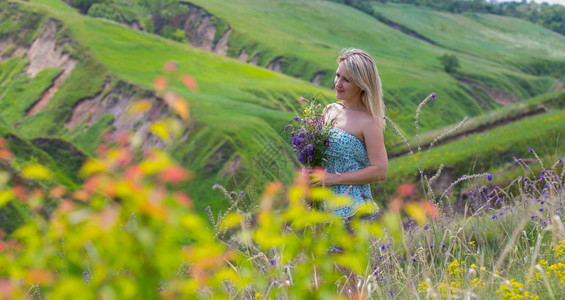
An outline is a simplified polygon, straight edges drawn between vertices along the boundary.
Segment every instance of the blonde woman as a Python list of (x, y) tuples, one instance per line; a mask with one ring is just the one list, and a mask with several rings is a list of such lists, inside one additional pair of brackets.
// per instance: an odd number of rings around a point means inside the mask
[(373, 201), (369, 184), (386, 179), (388, 164), (387, 153), (384, 145), (383, 132), (386, 124), (384, 118), (385, 107), (383, 100), (381, 82), (375, 62), (366, 52), (356, 49), (346, 49), (337, 60), (338, 66), (334, 80), (336, 95), (340, 102), (329, 104), (324, 110), (325, 122), (334, 122), (330, 144), (330, 149), (326, 155), (327, 163), (321, 180), (314, 179), (311, 183), (315, 186), (320, 185), (331, 186), (334, 193), (347, 195), (351, 197), (353, 201), (350, 205), (336, 208), (331, 211), (344, 219), (354, 215), (363, 204), (368, 203), (373, 207), (373, 213), (379, 209)]

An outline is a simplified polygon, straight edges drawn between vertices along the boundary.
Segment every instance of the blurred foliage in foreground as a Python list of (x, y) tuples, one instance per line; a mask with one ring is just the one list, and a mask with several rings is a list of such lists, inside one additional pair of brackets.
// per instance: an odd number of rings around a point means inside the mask
[[(539, 162), (543, 172), (535, 174), (523, 160), (515, 159), (524, 172), (507, 188), (473, 186), (463, 213), (448, 204), (439, 207), (418, 197), (414, 186), (407, 184), (397, 187), (397, 195), (389, 200), (388, 211), (363, 221), (363, 209), (345, 225), (342, 219), (310, 207), (322, 200), (331, 205), (344, 205), (350, 200), (322, 188), (309, 188), (304, 178), (298, 176), (289, 188), (276, 181), (268, 185), (256, 203), (245, 203), (241, 194), (231, 193), (217, 185), (231, 202), (229, 210), (215, 214), (209, 209), (211, 223), (194, 210), (190, 196), (177, 190), (178, 185), (196, 176), (176, 163), (166, 152), (153, 149), (142, 151), (139, 137), (126, 133), (107, 133), (104, 138), (106, 143), (96, 149), (97, 155), (82, 166), (81, 173), (86, 178), (81, 188), (70, 190), (50, 184), (51, 171), (40, 164), (29, 165), (19, 173), (10, 170), (9, 163), (13, 157), (4, 141), (0, 140), (0, 158), (3, 170), (0, 176), (0, 206), (15, 202), (29, 210), (28, 222), (9, 234), (2, 234), (0, 244), (0, 295), (1, 299), (32, 298), (134, 299), (213, 297), (240, 299), (275, 298), (393, 298), (498, 297), (506, 299), (555, 298), (565, 295), (565, 229), (562, 222), (565, 172), (562, 158), (547, 168), (531, 148), (530, 152)], [(152, 124), (152, 132), (167, 144), (179, 137), (179, 123), (190, 119), (187, 102), (167, 90), (167, 82), (160, 78), (155, 81), (158, 92), (171, 110), (167, 117)], [(130, 106), (130, 113), (147, 111), (151, 104), (143, 101)], [(198, 87), (190, 77), (182, 77), (185, 84), (194, 91)]]

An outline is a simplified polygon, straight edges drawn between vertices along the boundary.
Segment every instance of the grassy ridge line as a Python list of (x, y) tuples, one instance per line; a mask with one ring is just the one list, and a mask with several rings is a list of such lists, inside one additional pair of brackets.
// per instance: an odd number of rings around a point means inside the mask
[(423, 7), (390, 3), (384, 4), (375, 2), (372, 7), (381, 14), (394, 21), (415, 29), (421, 34), (433, 40), (445, 48), (475, 56), (481, 55), (488, 56), (489, 60), (504, 63), (525, 58), (539, 57), (565, 60), (564, 36), (532, 23), (514, 18), (478, 13), (452, 14)]
[[(528, 153), (528, 148), (534, 148), (540, 157), (553, 157), (565, 154), (565, 142), (561, 139), (565, 125), (565, 110), (555, 110), (545, 114), (535, 116), (517, 121), (507, 125), (499, 127), (489, 131), (470, 135), (465, 138), (443, 145), (432, 148), (426, 158), (427, 147), (421, 153), (416, 155), (417, 160), (426, 160), (425, 169), (434, 173), (442, 163), (455, 177), (453, 181), (463, 174), (472, 174), (484, 172), (492, 172), (497, 181), (505, 182), (503, 167), (512, 162), (512, 157), (534, 157)], [(408, 154), (389, 161), (389, 172), (386, 184), (377, 184), (377, 191), (385, 190), (389, 193), (393, 192), (395, 186), (417, 176), (418, 172), (414, 158)], [(497, 174), (502, 177), (496, 178)]]
[[(545, 108), (550, 110), (555, 109), (563, 109), (565, 106), (565, 91), (559, 91), (557, 92), (549, 93), (520, 102), (505, 106), (477, 117), (471, 118), (462, 126), (456, 131), (452, 135), (467, 131), (472, 131), (488, 124), (494, 124), (504, 119), (512, 119), (512, 117), (540, 108)], [(439, 135), (455, 127), (458, 124), (452, 124), (445, 127), (421, 133), (419, 139), (421, 145), (430, 143)], [(390, 146), (388, 152), (393, 153), (407, 149), (405, 145), (402, 141), (401, 143)], [(413, 136), (407, 139), (408, 143), (416, 148), (418, 142), (417, 137)]]
[[(234, 30), (234, 37), (229, 41), (235, 56), (243, 46), (249, 52), (252, 46), (250, 57), (257, 53), (267, 61), (282, 56), (290, 61), (307, 61), (311, 64), (305, 67), (310, 68), (317, 64), (330, 75), (323, 80), (330, 86), (336, 57), (342, 47), (354, 46), (365, 49), (375, 56), (383, 79), (385, 98), (389, 106), (389, 113), (406, 131), (411, 132), (411, 118), (403, 112), (411, 109), (432, 90), (450, 100), (450, 104), (439, 104), (437, 111), (445, 118), (435, 118), (433, 113), (423, 112), (422, 128), (436, 128), (455, 122), (468, 114), (475, 116), (485, 111), (467, 93), (468, 88), (445, 73), (436, 58), (440, 54), (453, 52), (449, 48), (437, 47), (408, 36), (355, 9), (334, 3), (315, 1), (287, 1), (283, 3), (274, 1), (263, 1), (259, 3), (247, 0), (225, 2), (218, 0), (195, 0), (194, 2), (213, 14), (228, 21)], [(501, 90), (515, 93), (523, 99), (549, 90), (556, 80), (551, 78), (540, 78), (523, 73), (514, 66), (508, 66), (509, 56), (505, 53), (497, 53), (498, 60), (479, 50), (469, 53), (458, 53), (465, 76)], [(529, 52), (506, 46), (526, 60), (538, 57)], [(485, 93), (482, 97), (488, 109), (498, 106)], [(291, 74), (305, 78), (303, 74), (312, 74), (320, 70), (309, 70)], [(465, 28), (476, 35), (481, 35), (472, 28), (482, 25), (478, 22)], [(560, 45), (565, 46), (565, 38), (555, 40)], [(509, 18), (496, 19), (503, 23), (513, 20)], [(504, 36), (504, 30), (495, 32)]]

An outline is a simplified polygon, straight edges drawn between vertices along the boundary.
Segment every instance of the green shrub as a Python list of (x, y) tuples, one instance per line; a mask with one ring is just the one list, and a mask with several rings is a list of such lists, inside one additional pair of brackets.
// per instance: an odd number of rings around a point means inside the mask
[(161, 33), (162, 36), (179, 42), (187, 42), (186, 35), (185, 31), (177, 28), (172, 27), (167, 25), (162, 28)]
[(454, 54), (444, 54), (444, 55), (437, 58), (443, 66), (446, 72), (449, 73), (456, 73), (458, 68), (460, 67), (459, 61), (456, 55)]
[(101, 18), (111, 20), (121, 24), (122, 21), (122, 17), (118, 10), (112, 5), (109, 5), (101, 3), (96, 3), (91, 6), (88, 11), (88, 15), (92, 17)]

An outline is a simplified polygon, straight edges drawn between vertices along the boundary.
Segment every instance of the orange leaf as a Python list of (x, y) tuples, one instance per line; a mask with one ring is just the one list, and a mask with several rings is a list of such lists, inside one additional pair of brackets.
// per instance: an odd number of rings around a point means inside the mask
[(144, 176), (142, 170), (139, 165), (129, 167), (124, 173), (124, 176), (126, 180), (131, 181), (137, 181)]
[(176, 192), (174, 195), (174, 199), (185, 208), (189, 208), (192, 207), (192, 201), (189, 196), (184, 193), (180, 192)]
[(432, 218), (435, 219), (439, 217), (439, 210), (437, 206), (433, 203), (429, 201), (424, 201), (422, 205), (427, 215)]
[(183, 120), (187, 120), (190, 116), (189, 107), (188, 103), (183, 99), (179, 97), (176, 100), (171, 107)]
[(5, 149), (0, 149), (0, 160), (4, 160), (8, 161), (12, 160), (13, 155), (12, 154), (9, 150)]
[(176, 70), (178, 68), (178, 64), (176, 62), (170, 61), (166, 63), (164, 67), (164, 70), (168, 72), (172, 72)]
[(156, 77), (154, 81), (155, 87), (158, 92), (160, 92), (164, 91), (167, 85), (167, 81), (165, 78), (161, 77)]
[(12, 186), (12, 190), (15, 196), (18, 198), (22, 199), (26, 197), (27, 195), (27, 191), (25, 187), (21, 185), (17, 185), (13, 187)]
[(183, 83), (193, 92), (199, 91), (198, 90), (198, 86), (194, 78), (188, 75), (183, 75), (182, 78)]
[(54, 281), (55, 277), (53, 273), (53, 272), (45, 270), (31, 270), (27, 272), (24, 275), (25, 280), (30, 284), (34, 284), (39, 283), (43, 285), (48, 285)]
[(85, 202), (87, 202), (88, 201), (90, 197), (90, 193), (89, 193), (85, 190), (80, 189), (82, 190), (77, 190), (73, 192), (73, 197), (78, 200)]
[(172, 166), (160, 172), (161, 177), (160, 178), (165, 181), (173, 183), (176, 183), (184, 181), (189, 179), (191, 175), (191, 173), (187, 170), (179, 166)]
[(399, 187), (398, 185), (397, 191), (399, 195), (408, 195), (406, 196), (412, 195), (414, 194), (416, 189), (415, 189), (414, 185), (407, 183), (403, 184), (402, 183)]
[(58, 186), (54, 188), (50, 191), (49, 198), (51, 199), (55, 199), (59, 198), (65, 194), (66, 192), (66, 188), (62, 186)]
[(154, 218), (162, 221), (166, 219), (168, 212), (162, 203), (158, 202), (148, 201), (143, 201), (145, 202), (141, 203), (140, 208), (145, 214)]

